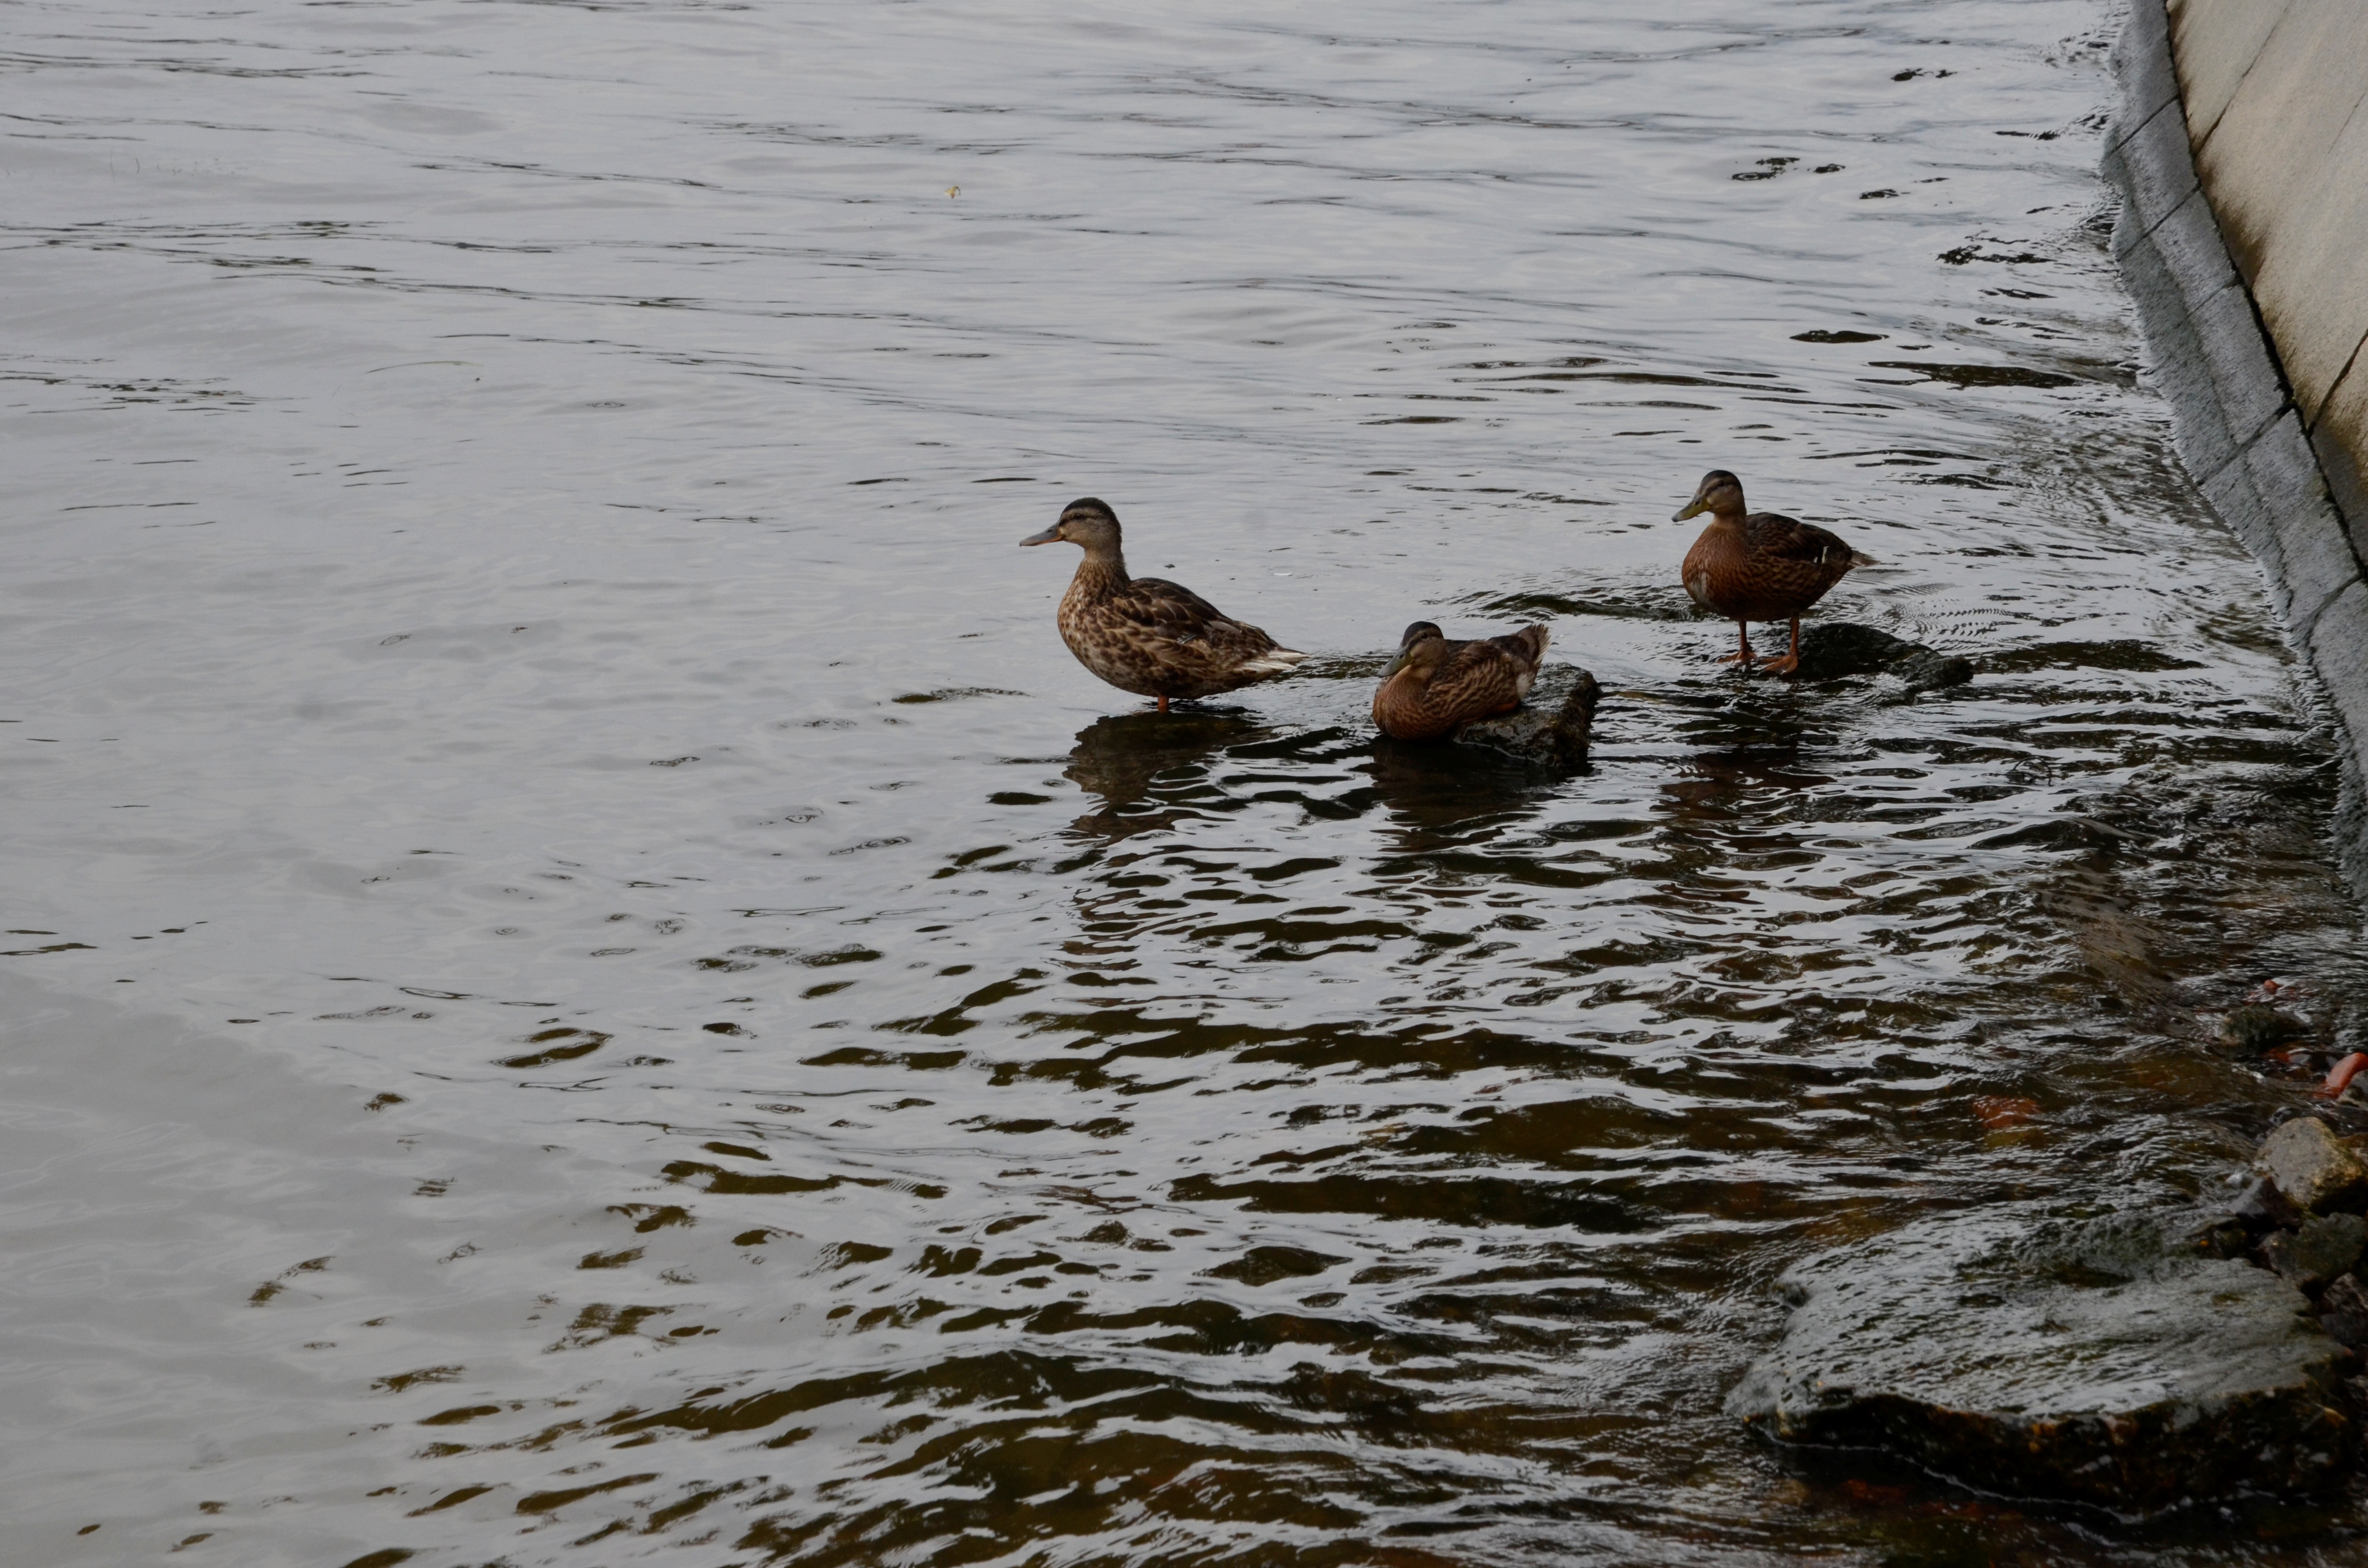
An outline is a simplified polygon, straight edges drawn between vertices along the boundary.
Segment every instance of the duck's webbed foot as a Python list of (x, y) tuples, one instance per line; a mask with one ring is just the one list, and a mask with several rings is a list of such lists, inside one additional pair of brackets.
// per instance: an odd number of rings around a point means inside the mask
[(1795, 617), (1791, 619), (1791, 646), (1788, 654), (1769, 657), (1759, 661), (1759, 665), (1766, 673), (1782, 676), (1792, 676), (1797, 673), (1801, 651), (1800, 619)]
[(1739, 648), (1737, 653), (1721, 661), (1722, 665), (1729, 666), (1741, 666), (1748, 669), (1755, 663), (1756, 657), (1748, 641), (1747, 623), (1738, 621)]

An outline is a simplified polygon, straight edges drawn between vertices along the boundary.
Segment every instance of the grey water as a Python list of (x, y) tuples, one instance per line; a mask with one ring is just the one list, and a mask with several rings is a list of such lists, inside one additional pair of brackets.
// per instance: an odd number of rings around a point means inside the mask
[[(2273, 977), (2335, 1043), (2364, 966), (2328, 831), (2340, 788), (2329, 729), (2247, 558), (2181, 472), (2111, 256), (2098, 160), (2116, 12), (2096, 0), (1046, 6), (1025, 0), (19, 0), (0, 8), (0, 881), (9, 937), (0, 980), (0, 1561), (29, 1564), (1204, 1564), (2320, 1562), (2356, 1550), (2362, 1502), (2201, 1513), (2143, 1534), (1756, 1444), (1718, 1406), (1782, 1323), (1770, 1283), (1793, 1260), (1937, 1210), (2014, 1202), (2069, 1213), (2215, 1191), (2302, 1084), (2212, 1052), (2205, 1021)], [(1733, 628), (1692, 618), (1675, 569), (1697, 526), (1667, 520), (1709, 466), (1877, 556), (1819, 608), (1974, 659), (1972, 685), (1905, 701), (1877, 677), (1800, 687), (1722, 670)], [(1013, 547), (1087, 493), (1117, 507), (1132, 557), (1313, 655), (1304, 676), (1162, 717), (1086, 675), (1052, 626), (1074, 553)], [(1606, 688), (1590, 768), (1564, 781), (1372, 738), (1372, 676), (1417, 615), (1462, 634), (1536, 619)]]

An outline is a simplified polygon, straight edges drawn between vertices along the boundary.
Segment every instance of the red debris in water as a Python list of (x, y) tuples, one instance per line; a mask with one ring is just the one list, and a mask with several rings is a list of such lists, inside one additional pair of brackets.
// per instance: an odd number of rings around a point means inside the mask
[(1971, 1107), (1974, 1114), (1987, 1130), (2000, 1131), (2020, 1125), (2036, 1117), (2041, 1108), (2036, 1101), (2021, 1097), (1985, 1096), (1972, 1100)]
[(1854, 1477), (1843, 1482), (1843, 1491), (1853, 1502), (1895, 1507), (1907, 1502), (1909, 1494), (1905, 1486), (1874, 1484)]
[(2363, 1067), (2368, 1067), (2368, 1053), (2353, 1052), (2340, 1059), (2329, 1072), (2318, 1093), (2330, 1097), (2340, 1096)]

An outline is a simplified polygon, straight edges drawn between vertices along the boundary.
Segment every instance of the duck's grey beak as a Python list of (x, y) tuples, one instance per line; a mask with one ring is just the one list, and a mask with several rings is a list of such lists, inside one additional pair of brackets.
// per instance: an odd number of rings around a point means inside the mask
[(1694, 497), (1682, 508), (1673, 515), (1671, 521), (1683, 521), (1700, 514), (1707, 508), (1703, 492), (1698, 491)]
[(1019, 541), (1021, 546), (1035, 546), (1057, 541), (1060, 538), (1058, 522), (1036, 534)]
[(1383, 676), (1385, 680), (1393, 676), (1406, 665), (1408, 659), (1408, 653), (1402, 651), (1383, 672)]

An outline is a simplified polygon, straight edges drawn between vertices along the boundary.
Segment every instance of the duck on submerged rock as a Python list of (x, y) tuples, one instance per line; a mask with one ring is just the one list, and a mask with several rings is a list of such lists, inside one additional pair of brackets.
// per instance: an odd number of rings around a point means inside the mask
[[(1693, 602), (1739, 624), (1740, 651), (1725, 662), (1749, 668), (1756, 663), (1770, 673), (1790, 675), (1798, 668), (1801, 651), (1800, 616), (1854, 567), (1876, 563), (1825, 528), (1771, 513), (1747, 514), (1743, 488), (1734, 473), (1713, 469), (1703, 477), (1691, 501), (1672, 517), (1679, 522), (1709, 511), (1713, 518), (1684, 558), (1680, 578)], [(1760, 659), (1748, 642), (1748, 622), (1782, 619), (1791, 621), (1792, 645), (1789, 653)]]
[(1550, 638), (1546, 627), (1533, 624), (1511, 634), (1485, 639), (1450, 642), (1435, 623), (1417, 621), (1403, 633), (1400, 653), (1386, 670), (1372, 704), (1373, 720), (1384, 734), (1402, 741), (1440, 739), (1466, 722), (1517, 709), (1533, 686)]
[(1307, 655), (1283, 648), (1259, 628), (1232, 619), (1190, 590), (1170, 581), (1130, 576), (1122, 559), (1121, 526), (1111, 507), (1098, 498), (1087, 497), (1070, 502), (1053, 526), (1019, 542), (1025, 547), (1064, 541), (1080, 545), (1086, 555), (1058, 608), (1057, 622), (1063, 640), (1087, 671), (1121, 690), (1157, 699), (1158, 711), (1167, 712), (1170, 699), (1203, 699), (1290, 673)]

